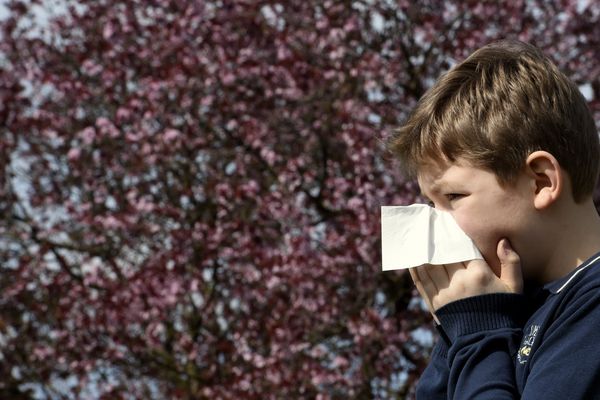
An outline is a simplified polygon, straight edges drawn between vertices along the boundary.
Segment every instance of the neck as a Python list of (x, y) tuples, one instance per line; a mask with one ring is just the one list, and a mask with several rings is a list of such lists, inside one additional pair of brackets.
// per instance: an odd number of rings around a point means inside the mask
[(542, 271), (541, 281), (545, 283), (561, 278), (571, 272), (596, 253), (600, 251), (600, 218), (591, 198), (581, 204), (571, 205), (567, 212), (563, 213), (564, 217), (559, 219), (560, 223), (554, 227), (554, 235), (551, 241), (553, 247), (547, 253), (547, 262)]

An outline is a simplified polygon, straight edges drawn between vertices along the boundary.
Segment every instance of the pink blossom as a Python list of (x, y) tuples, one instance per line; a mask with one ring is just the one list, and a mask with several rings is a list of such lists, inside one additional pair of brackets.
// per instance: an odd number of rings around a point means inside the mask
[(82, 64), (82, 68), (84, 72), (91, 76), (97, 75), (98, 73), (102, 71), (102, 66), (94, 62), (93, 60), (87, 59)]
[(178, 130), (172, 129), (168, 129), (164, 132), (163, 137), (165, 140), (165, 141), (169, 142), (173, 141), (178, 138), (181, 134)]
[(55, 353), (53, 348), (46, 346), (39, 346), (41, 347), (36, 347), (33, 352), (34, 356), (38, 359), (40, 360), (44, 360), (48, 357), (53, 355)]
[(68, 153), (67, 156), (67, 157), (70, 161), (74, 161), (78, 160), (81, 154), (81, 149), (79, 148), (71, 148)]
[(111, 215), (110, 215), (106, 217), (98, 217), (97, 220), (101, 223), (104, 228), (111, 229), (117, 229), (123, 227), (123, 223), (113, 216)]
[(340, 356), (336, 356), (333, 361), (332, 364), (333, 368), (347, 368), (349, 364), (348, 360), (345, 358)]
[(117, 119), (121, 120), (125, 120), (129, 118), (132, 114), (131, 110), (125, 107), (119, 107), (117, 110), (116, 115)]
[(224, 85), (232, 85), (235, 80), (235, 75), (230, 72), (226, 72), (228, 73), (223, 74), (221, 78), (222, 81)]
[(92, 127), (87, 127), (78, 133), (79, 137), (83, 140), (84, 144), (89, 145), (93, 142), (96, 135), (95, 129)]
[(103, 35), (104, 39), (109, 40), (112, 36), (114, 33), (114, 25), (110, 22), (106, 24), (103, 29)]

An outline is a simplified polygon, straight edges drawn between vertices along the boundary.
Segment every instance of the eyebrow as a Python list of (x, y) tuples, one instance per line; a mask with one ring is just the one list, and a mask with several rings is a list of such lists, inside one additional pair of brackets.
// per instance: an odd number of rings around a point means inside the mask
[[(442, 183), (434, 183), (431, 185), (431, 189), (433, 192), (437, 192), (439, 191), (441, 187), (445, 186), (446, 183), (444, 182), (440, 182)], [(419, 196), (420, 196), (429, 201), (431, 201), (431, 200), (419, 187)]]

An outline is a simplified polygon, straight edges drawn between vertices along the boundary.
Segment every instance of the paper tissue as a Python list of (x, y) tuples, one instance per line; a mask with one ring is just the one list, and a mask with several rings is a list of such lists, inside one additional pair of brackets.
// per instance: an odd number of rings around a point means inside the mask
[(458, 225), (450, 213), (438, 210), (425, 204), (415, 204), (408, 206), (381, 206), (382, 259), (382, 267), (383, 271), (409, 268), (425, 264), (432, 264), (437, 265), (454, 263), (476, 259), (483, 259), (482, 255), (473, 242)]

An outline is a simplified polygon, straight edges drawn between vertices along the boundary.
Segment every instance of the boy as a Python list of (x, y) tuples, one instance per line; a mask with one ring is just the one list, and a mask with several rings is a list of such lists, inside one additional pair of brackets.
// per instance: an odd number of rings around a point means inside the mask
[(414, 283), (430, 309), (442, 334), (417, 388), (417, 399), (600, 399), (600, 219), (591, 199), (599, 173), (600, 146), (594, 122), (584, 99), (574, 84), (565, 76), (534, 46), (515, 41), (501, 41), (483, 47), (443, 76), (421, 99), (405, 124), (390, 141), (390, 150), (399, 158), (409, 175), (417, 178), (422, 192), (437, 208), (450, 212), (460, 226), (473, 240), (485, 259), (440, 266), (424, 265), (410, 270)]

